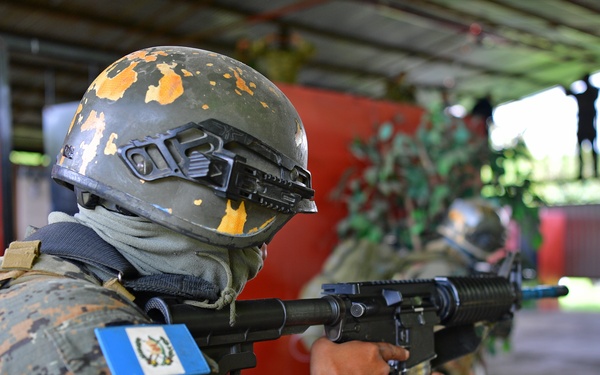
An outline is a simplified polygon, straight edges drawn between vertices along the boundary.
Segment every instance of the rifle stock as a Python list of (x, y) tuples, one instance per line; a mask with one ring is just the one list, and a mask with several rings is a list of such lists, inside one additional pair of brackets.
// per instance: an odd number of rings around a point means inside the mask
[(433, 279), (377, 281), (330, 284), (323, 284), (323, 298), (292, 300), (268, 299), (236, 301), (236, 322), (230, 326), (230, 310), (209, 310), (167, 299), (152, 298), (145, 307), (148, 315), (157, 322), (169, 324), (185, 323), (203, 352), (218, 363), (220, 374), (239, 374), (242, 369), (256, 367), (256, 358), (253, 351), (253, 342), (279, 339), (283, 335), (303, 333), (309, 326), (323, 325), (328, 338), (336, 342), (355, 340), (376, 342), (383, 341), (406, 347), (412, 352), (408, 361), (390, 364), (392, 374), (406, 374), (409, 369), (421, 363), (428, 362), (435, 366), (473, 351), (478, 347), (480, 339), (475, 333), (474, 326), (479, 323), (494, 323), (511, 317), (524, 299), (554, 298), (566, 295), (569, 291), (563, 286), (543, 286), (521, 289), (519, 285), (504, 277), (486, 276), (443, 277)]

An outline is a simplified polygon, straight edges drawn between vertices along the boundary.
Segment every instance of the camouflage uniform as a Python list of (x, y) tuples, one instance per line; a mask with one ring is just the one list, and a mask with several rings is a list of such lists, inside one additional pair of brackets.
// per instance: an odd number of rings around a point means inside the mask
[[(413, 253), (404, 258), (407, 262), (407, 268), (395, 275), (395, 279), (422, 279), (434, 278), (438, 276), (466, 276), (473, 273), (472, 266), (467, 258), (452, 247), (448, 243), (445, 239), (440, 238), (427, 243), (423, 253)], [(435, 370), (445, 375), (475, 375), (480, 374), (479, 370), (474, 368), (474, 366), (480, 366), (482, 352), (480, 347), (476, 352), (465, 355), (457, 359), (447, 362)], [(417, 365), (416, 368), (411, 370), (410, 375), (424, 374)]]
[(403, 258), (403, 264), (394, 275), (392, 279), (421, 279), (434, 278), (438, 276), (465, 276), (471, 274), (470, 262), (466, 257), (451, 247), (446, 240), (440, 238), (428, 242), (423, 252), (416, 252), (410, 253)]
[(102, 287), (100, 281), (73, 263), (54, 256), (42, 254), (37, 259), (30, 270), (8, 270), (3, 268), (0, 275), (3, 279), (0, 293), (0, 374), (110, 374), (106, 363), (94, 334), (94, 328), (120, 324), (131, 324), (150, 323), (143, 312), (130, 301), (115, 291)]
[[(400, 257), (392, 248), (384, 244), (375, 244), (364, 241), (347, 240), (340, 243), (326, 261), (320, 273), (313, 277), (303, 288), (300, 294), (300, 298), (319, 298), (322, 284), (327, 283), (349, 282), (366, 280), (407, 279), (422, 279), (433, 278), (437, 276), (465, 276), (472, 273), (470, 260), (463, 254), (456, 250), (443, 237), (428, 242), (423, 252), (412, 252)], [(472, 371), (474, 366), (479, 364), (481, 352), (472, 353), (445, 364), (441, 368), (435, 370), (446, 375), (476, 375), (480, 372)], [(310, 349), (314, 341), (324, 333), (322, 326), (310, 326), (301, 336), (302, 341), (306, 348)], [(407, 375), (425, 375), (431, 373), (430, 363), (423, 363), (410, 369)]]
[[(277, 86), (249, 67), (224, 55), (188, 47), (160, 46), (134, 52), (114, 62), (97, 77), (85, 93), (75, 114), (52, 172), (52, 179), (75, 191), (80, 210), (73, 218), (62, 218), (34, 232), (44, 244), (42, 254), (23, 266), (6, 266), (7, 260), (14, 255), (8, 248), (0, 272), (0, 340), (0, 374), (93, 374), (109, 373), (92, 329), (106, 325), (150, 323), (143, 312), (127, 299), (107, 288), (121, 289), (123, 295), (134, 292), (138, 306), (143, 306), (143, 299), (154, 296), (180, 297), (204, 308), (223, 308), (233, 302), (247, 281), (255, 276), (263, 265), (260, 247), (271, 240), (277, 231), (297, 213), (317, 212), (307, 164), (308, 151), (305, 131), (297, 111)], [(59, 224), (74, 235), (71, 239), (54, 230)], [(81, 235), (82, 229), (69, 229), (70, 224), (89, 228)], [(49, 226), (50, 237), (41, 236)], [(95, 246), (103, 240), (106, 250)], [(57, 243), (56, 247), (49, 246), (49, 238)]]

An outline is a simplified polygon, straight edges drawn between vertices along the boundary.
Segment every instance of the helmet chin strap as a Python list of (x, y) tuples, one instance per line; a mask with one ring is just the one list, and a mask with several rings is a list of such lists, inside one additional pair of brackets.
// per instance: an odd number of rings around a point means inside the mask
[(80, 187), (74, 186), (73, 189), (75, 193), (77, 200), (78, 205), (83, 207), (87, 209), (93, 209), (99, 204), (100, 198), (96, 195), (90, 192), (81, 189)]
[(77, 187), (74, 187), (74, 191), (76, 196), (78, 205), (87, 209), (93, 210), (97, 206), (101, 206), (105, 208), (110, 211), (128, 216), (132, 216), (133, 217), (138, 215), (128, 210), (113, 202), (103, 199), (92, 193), (81, 189)]

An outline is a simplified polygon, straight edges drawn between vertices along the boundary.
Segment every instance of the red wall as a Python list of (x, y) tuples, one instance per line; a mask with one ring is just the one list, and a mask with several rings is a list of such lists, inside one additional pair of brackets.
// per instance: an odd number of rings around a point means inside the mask
[[(337, 239), (335, 225), (346, 214), (343, 203), (331, 201), (329, 195), (339, 182), (344, 171), (353, 164), (354, 160), (349, 151), (349, 144), (356, 135), (365, 138), (371, 135), (374, 127), (388, 120), (400, 118), (408, 133), (413, 132), (421, 120), (423, 110), (417, 107), (368, 99), (347, 94), (280, 84), (281, 88), (297, 109), (303, 121), (308, 136), (309, 158), (308, 168), (312, 174), (318, 210), (317, 214), (296, 215), (276, 236), (269, 246), (266, 265), (257, 278), (250, 282), (242, 294), (241, 299), (270, 298), (297, 299), (301, 287), (319, 271), (322, 264), (336, 244)], [(299, 342), (296, 346), (293, 337), (288, 336), (275, 341), (259, 343), (254, 347), (258, 358), (258, 366), (254, 369), (244, 371), (244, 374), (309, 374), (307, 353)]]
[(560, 278), (565, 275), (564, 247), (566, 232), (566, 214), (559, 209), (551, 209), (553, 210), (542, 209), (540, 212), (540, 230), (544, 239), (538, 251), (538, 275), (540, 283), (549, 284), (556, 284)]

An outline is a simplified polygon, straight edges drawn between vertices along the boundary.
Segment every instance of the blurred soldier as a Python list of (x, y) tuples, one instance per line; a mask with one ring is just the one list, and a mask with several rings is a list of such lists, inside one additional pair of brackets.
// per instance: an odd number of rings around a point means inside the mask
[(579, 179), (583, 179), (584, 160), (583, 153), (583, 145), (586, 141), (590, 143), (591, 147), (593, 173), (595, 177), (598, 177), (596, 142), (597, 133), (596, 124), (597, 111), (596, 110), (596, 101), (598, 97), (599, 91), (598, 87), (593, 86), (590, 80), (590, 73), (584, 75), (581, 79), (585, 85), (585, 89), (581, 92), (577, 93), (565, 88), (565, 93), (572, 96), (576, 99), (578, 107), (578, 121), (577, 136), (579, 156)]
[[(504, 247), (506, 239), (506, 226), (498, 212), (498, 208), (494, 207), (489, 201), (481, 198), (470, 198), (468, 199), (457, 199), (452, 203), (444, 220), (437, 230), (443, 238), (427, 242), (424, 253), (410, 254), (406, 260), (411, 265), (394, 277), (401, 279), (432, 278), (439, 276), (464, 276), (485, 273), (494, 273), (494, 264), (490, 263), (490, 259), (497, 259), (497, 254), (504, 253)], [(485, 364), (482, 356), (484, 348), (480, 347), (478, 351), (445, 364), (438, 370), (447, 375), (476, 375), (485, 374)]]
[(442, 237), (427, 243), (424, 252), (409, 255), (406, 260), (411, 266), (395, 276), (398, 278), (429, 278), (439, 276), (458, 276), (493, 271), (487, 259), (498, 252), (503, 252), (506, 239), (506, 226), (499, 214), (497, 208), (487, 201), (481, 198), (471, 198), (469, 199), (456, 199), (449, 208), (445, 219), (438, 228), (438, 232)]
[[(438, 228), (441, 238), (428, 242), (423, 252), (412, 252), (400, 257), (396, 250), (385, 244), (375, 244), (365, 240), (360, 241), (348, 240), (341, 242), (326, 261), (320, 273), (314, 276), (301, 290), (300, 298), (315, 298), (320, 296), (322, 284), (371, 280), (433, 278), (439, 276), (464, 276), (484, 272), (492, 272), (492, 267), (487, 261), (488, 257), (503, 251), (506, 232), (504, 224), (496, 208), (486, 200), (479, 198), (456, 199), (449, 208), (446, 218)], [(474, 353), (447, 364), (441, 370), (448, 375), (471, 375), (474, 368), (479, 367), (480, 353)], [(323, 335), (323, 328), (312, 326), (301, 336), (304, 344), (308, 349), (316, 339)], [(419, 375), (424, 374), (422, 367), (416, 366), (408, 375)]]
[(493, 122), (493, 109), (491, 93), (487, 93), (486, 95), (476, 100), (476, 101), (471, 111), (471, 115), (477, 134), (483, 134), (486, 140), (486, 142), (489, 137), (489, 129)]
[[(78, 107), (51, 175), (56, 181), (76, 191), (80, 211), (73, 216), (58, 212), (50, 213), (48, 225), (34, 231), (25, 241), (14, 242), (5, 252), (0, 273), (0, 374), (106, 374), (110, 372), (93, 330), (98, 327), (152, 322), (139, 307), (151, 296), (171, 296), (208, 309), (230, 309), (232, 320), (236, 319), (234, 301), (248, 281), (262, 269), (267, 243), (294, 214), (316, 212), (307, 164), (307, 144), (303, 124), (291, 103), (275, 85), (246, 65), (220, 54), (186, 47), (153, 47), (129, 54), (110, 65), (90, 86)], [(407, 351), (386, 343), (355, 342), (335, 344), (323, 338), (312, 351), (311, 374), (388, 374), (388, 360), (407, 360)]]

